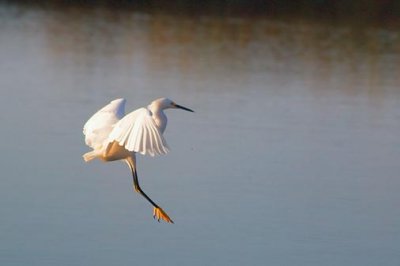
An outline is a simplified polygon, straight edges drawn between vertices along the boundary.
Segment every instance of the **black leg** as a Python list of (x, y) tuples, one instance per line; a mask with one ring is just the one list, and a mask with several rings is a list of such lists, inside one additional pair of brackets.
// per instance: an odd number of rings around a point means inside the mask
[(132, 173), (133, 181), (135, 191), (139, 193), (151, 203), (155, 208), (159, 208), (159, 206), (148, 196), (145, 193), (141, 188), (139, 184), (139, 182), (136, 169), (135, 168), (134, 162), (130, 161), (131, 160), (126, 160), (126, 161), (130, 168)]
[(139, 193), (151, 203), (154, 207), (153, 217), (159, 221), (161, 219), (165, 221), (170, 223), (174, 223), (166, 213), (153, 201), (147, 196), (141, 188), (139, 184), (139, 182), (135, 165), (135, 157), (130, 157), (125, 160), (129, 166), (131, 170), (133, 179), (133, 183), (135, 191)]
[(139, 193), (151, 203), (154, 207), (159, 208), (159, 207), (154, 201), (149, 198), (141, 188), (139, 184), (139, 182), (136, 171), (134, 170), (132, 170), (133, 181), (135, 190)]

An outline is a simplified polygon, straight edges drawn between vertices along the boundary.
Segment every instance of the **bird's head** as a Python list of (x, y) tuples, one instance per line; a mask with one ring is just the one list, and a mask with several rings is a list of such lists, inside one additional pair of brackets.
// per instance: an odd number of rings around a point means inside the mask
[(194, 112), (194, 111), (190, 109), (177, 104), (171, 100), (167, 98), (160, 98), (155, 100), (149, 105), (152, 107), (151, 109), (155, 108), (156, 109), (162, 110), (170, 108), (179, 109), (186, 110), (184, 111)]

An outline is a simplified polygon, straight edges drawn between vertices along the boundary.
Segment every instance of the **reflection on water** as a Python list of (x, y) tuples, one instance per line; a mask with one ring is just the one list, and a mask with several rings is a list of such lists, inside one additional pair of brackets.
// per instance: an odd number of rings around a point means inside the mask
[[(0, 118), (2, 122), (1, 163), (2, 172), (0, 237), (0, 263), (6, 265), (123, 265), (136, 262), (146, 266), (168, 261), (172, 265), (309, 265), (397, 265), (400, 253), (399, 186), (399, 158), (400, 79), (398, 75), (400, 59), (400, 31), (396, 29), (342, 22), (332, 24), (306, 19), (293, 19), (204, 16), (185, 16), (95, 8), (44, 9), (2, 4), (0, 9)], [(132, 192), (128, 169), (122, 164), (83, 164), (81, 156), (85, 151), (81, 129), (84, 122), (93, 112), (113, 98), (127, 97), (129, 110), (141, 106), (160, 96), (167, 96), (195, 110), (195, 115), (170, 111), (166, 138), (173, 150), (168, 156), (154, 159), (140, 157), (140, 170), (143, 188), (161, 204), (177, 223), (173, 227), (156, 224), (151, 219), (151, 208), (137, 195)]]

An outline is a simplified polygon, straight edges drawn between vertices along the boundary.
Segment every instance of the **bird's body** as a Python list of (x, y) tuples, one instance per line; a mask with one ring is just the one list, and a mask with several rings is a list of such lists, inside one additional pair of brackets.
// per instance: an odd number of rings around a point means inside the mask
[(167, 118), (163, 110), (170, 108), (179, 108), (184, 110), (193, 112), (192, 110), (176, 104), (167, 98), (161, 98), (154, 101), (148, 106), (144, 108), (140, 108), (126, 115), (125, 114), (125, 99), (117, 99), (111, 102), (93, 115), (85, 124), (83, 130), (86, 144), (94, 150), (83, 155), (84, 161), (88, 161), (98, 158), (104, 161), (109, 161), (124, 160), (128, 165), (132, 173), (134, 186), (135, 190), (144, 196), (154, 207), (154, 217), (159, 220), (162, 219), (168, 222), (172, 222), (168, 215), (143, 192), (139, 185), (136, 168), (136, 153), (147, 154), (152, 156), (166, 154), (169, 150), (166, 142), (163, 136), (167, 123)]

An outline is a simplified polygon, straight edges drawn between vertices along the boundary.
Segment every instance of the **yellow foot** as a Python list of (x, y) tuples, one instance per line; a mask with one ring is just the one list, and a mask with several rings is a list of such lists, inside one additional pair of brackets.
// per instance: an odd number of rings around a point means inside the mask
[(161, 219), (167, 222), (168, 223), (174, 223), (170, 218), (164, 211), (164, 210), (158, 207), (158, 208), (155, 207), (153, 211), (153, 218), (158, 220), (159, 222), (160, 220)]

